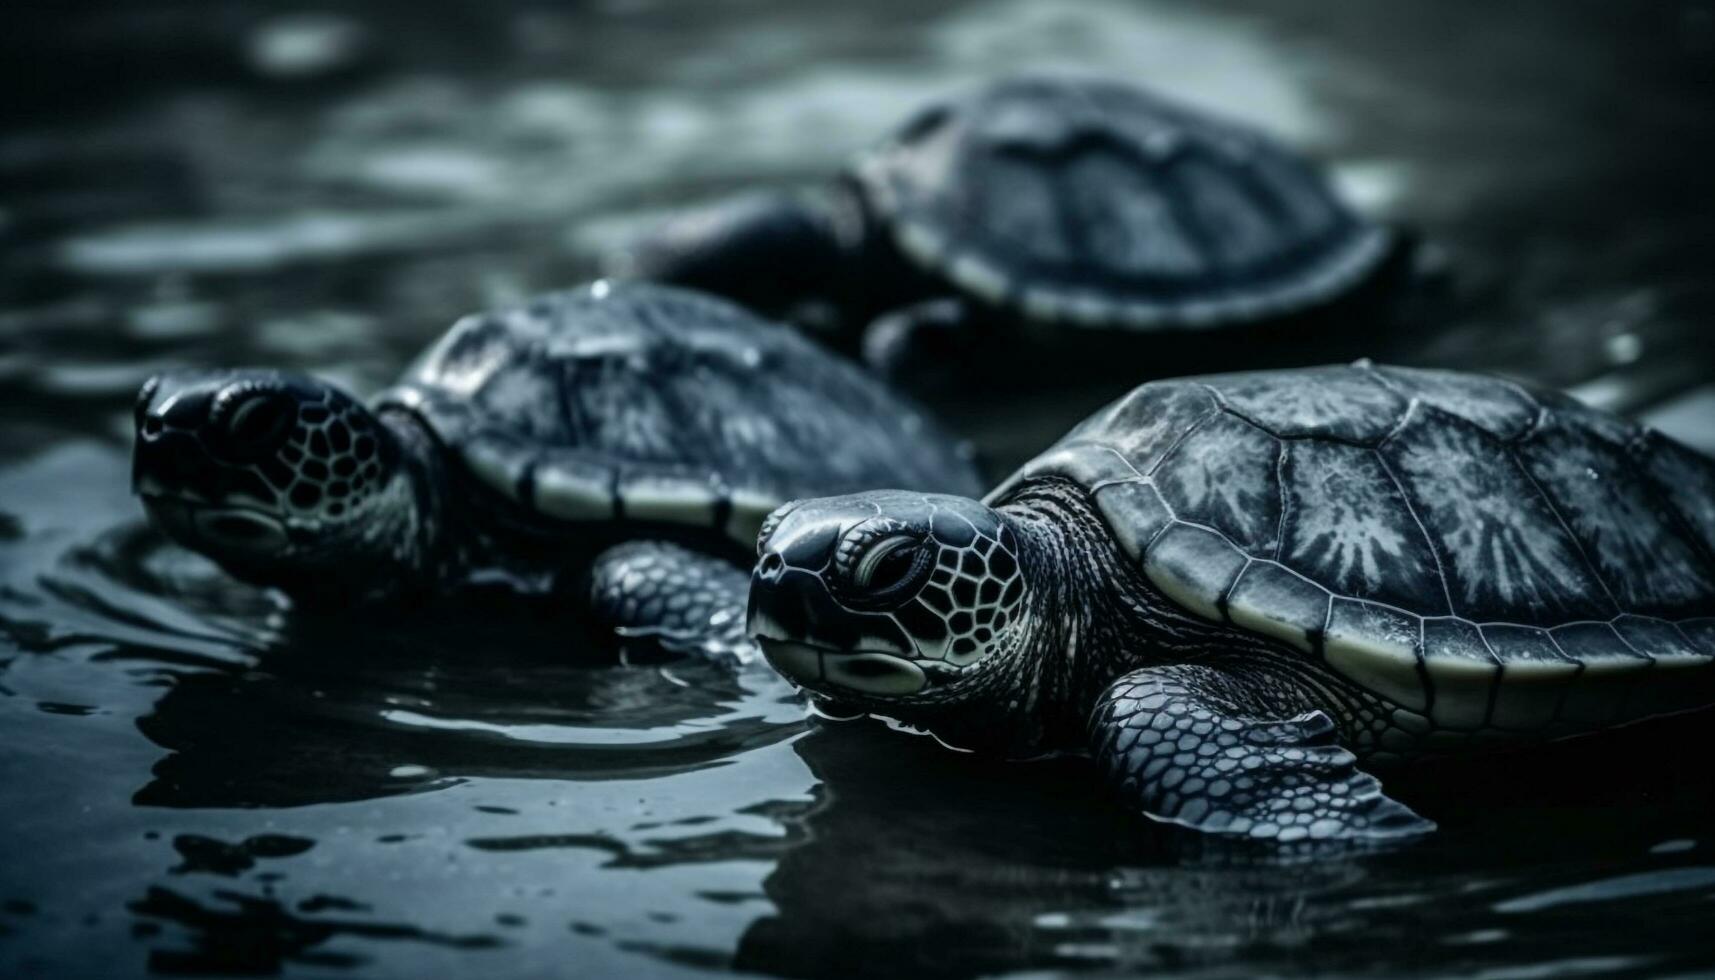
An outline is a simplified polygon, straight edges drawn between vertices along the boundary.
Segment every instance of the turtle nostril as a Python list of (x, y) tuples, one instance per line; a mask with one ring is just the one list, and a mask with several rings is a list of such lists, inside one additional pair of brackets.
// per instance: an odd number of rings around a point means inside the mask
[(758, 566), (758, 571), (762, 576), (771, 578), (780, 576), (784, 569), (784, 559), (777, 553), (769, 553), (762, 558)]
[(160, 418), (153, 416), (149, 416), (143, 420), (140, 429), (143, 436), (152, 439), (158, 436), (162, 433), (164, 426)]

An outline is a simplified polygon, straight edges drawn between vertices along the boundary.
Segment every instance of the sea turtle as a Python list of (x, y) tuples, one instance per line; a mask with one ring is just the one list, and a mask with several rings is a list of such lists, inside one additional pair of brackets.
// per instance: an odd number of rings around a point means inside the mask
[(563, 591), (587, 572), (596, 609), (607, 621), (730, 654), (751, 648), (743, 635), (744, 571), (734, 562), (749, 555), (762, 517), (787, 499), (894, 484), (977, 492), (981, 486), (963, 447), (879, 382), (786, 328), (759, 319), (725, 301), (666, 286), (598, 283), (461, 320), (368, 407), (336, 387), (305, 376), (269, 370), (195, 372), (152, 378), (137, 398), (134, 484), (153, 520), (171, 537), (239, 576), (311, 603), (348, 603), (450, 592), (487, 585), (534, 595)]
[(960, 746), (1022, 754), (1087, 749), (1126, 803), (1157, 820), (1222, 834), (1281, 840), (1405, 836), (1431, 827), (1358, 768), (1496, 745), (1575, 735), (1715, 702), (1715, 463), (1660, 434), (1558, 394), (1469, 373), (1358, 365), (1150, 382), (1092, 416), (979, 502), (953, 496), (891, 491), (790, 503), (764, 522), (748, 624), (778, 670), (834, 706), (887, 715)]
[(610, 256), (609, 268), (621, 274), (691, 285), (730, 296), (757, 308), (780, 310), (810, 300), (832, 306), (857, 323), (885, 313), (867, 332), (865, 351), (882, 366), (896, 365), (930, 327), (946, 338), (976, 320), (1143, 331), (1210, 328), (1284, 314), (1333, 299), (1367, 277), (1390, 251), (1391, 233), (1354, 215), (1310, 164), (1259, 131), (1172, 102), (1129, 84), (1088, 77), (1025, 74), (926, 106), (852, 164), (840, 179), (808, 193), (755, 193), (686, 213)]

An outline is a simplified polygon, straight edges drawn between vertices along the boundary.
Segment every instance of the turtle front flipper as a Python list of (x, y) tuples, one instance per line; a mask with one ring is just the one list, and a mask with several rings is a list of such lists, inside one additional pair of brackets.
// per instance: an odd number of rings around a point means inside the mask
[(955, 296), (942, 296), (917, 303), (881, 316), (865, 329), (862, 344), (863, 360), (880, 376), (898, 382), (922, 375), (932, 375), (947, 364), (963, 364), (981, 339), (974, 327), (971, 308), (966, 301)]
[(732, 299), (768, 315), (785, 315), (805, 303), (831, 302), (843, 270), (861, 254), (862, 218), (855, 201), (838, 186), (795, 192), (763, 192), (740, 195), (681, 212), (645, 234), (608, 252), (600, 261), (605, 274), (622, 279), (640, 279), (702, 290)]
[(652, 642), (670, 653), (701, 657), (734, 666), (758, 660), (757, 644), (747, 635), (745, 614), (750, 576), (730, 563), (678, 545), (657, 541), (638, 541), (616, 546), (599, 555), (591, 567), (590, 602), (596, 620), (626, 640)]
[(1204, 832), (1286, 843), (1301, 840), (1396, 838), (1433, 831), (1434, 825), (1384, 794), (1376, 778), (1358, 769), (1353, 755), (1334, 741), (1334, 723), (1320, 710), (1275, 719), (1243, 704), (1242, 680), (1217, 669), (1193, 664), (1142, 668), (1124, 676), (1107, 689), (1092, 714), (1090, 733), (1093, 757), (1122, 796), (1150, 818)]

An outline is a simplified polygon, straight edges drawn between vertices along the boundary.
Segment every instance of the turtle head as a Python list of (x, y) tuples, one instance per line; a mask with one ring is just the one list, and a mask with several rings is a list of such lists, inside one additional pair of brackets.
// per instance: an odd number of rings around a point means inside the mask
[(348, 589), (355, 577), (372, 575), (397, 546), (401, 521), (411, 521), (412, 492), (402, 474), (400, 442), (392, 431), (351, 395), (310, 377), (272, 370), (173, 373), (154, 377), (143, 386), (136, 401), (133, 486), (153, 521), (174, 541), (206, 555), (240, 578), (299, 594)]
[(790, 679), (825, 699), (874, 707), (955, 701), (979, 690), (978, 679), (1020, 643), (1027, 591), (1014, 530), (1000, 514), (969, 498), (900, 491), (885, 491), (796, 502), (773, 512), (761, 529), (749, 605), (749, 628), (772, 665)]

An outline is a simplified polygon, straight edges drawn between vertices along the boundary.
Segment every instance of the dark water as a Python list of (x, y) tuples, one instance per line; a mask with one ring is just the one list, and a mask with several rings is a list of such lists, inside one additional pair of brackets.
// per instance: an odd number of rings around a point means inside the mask
[[(285, 972), (331, 976), (805, 974), (960, 976), (1063, 971), (1564, 976), (1715, 971), (1715, 791), (1708, 724), (1695, 719), (1396, 781), (1400, 793), (1446, 828), (1422, 847), (1279, 866), (1190, 849), (1116, 813), (1080, 763), (994, 766), (870, 724), (811, 726), (782, 682), (694, 665), (618, 665), (547, 611), (446, 612), (427, 621), (310, 621), (158, 540), (126, 493), (129, 400), (146, 374), (173, 365), (264, 363), (304, 367), (371, 391), (460, 312), (586, 277), (592, 253), (661, 209), (755, 180), (811, 180), (926, 96), (1012, 66), (1075, 66), (1121, 73), (1258, 122), (1325, 158), (1366, 207), (1423, 230), (1452, 271), (1430, 309), (1388, 330), (1320, 323), (1224, 345), (1217, 362), (1290, 363), (1361, 356), (1507, 370), (1632, 408), (1703, 448), (1715, 448), (1711, 358), (1715, 8), (1699, 3), (1528, 2), (1454, 7), (1434, 2), (851, 4), (798, 2), (337, 5), (338, 15), (280, 17), (261, 4), (148, 0), (113, 9), (10, 9), (0, 49), (0, 867), (0, 977)], [(1144, 351), (1110, 380), (1069, 363), (928, 395), (1004, 466), (1023, 458), (1121, 385), (1177, 362)]]

